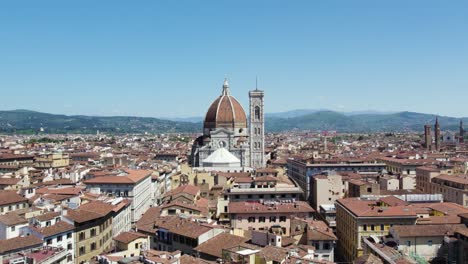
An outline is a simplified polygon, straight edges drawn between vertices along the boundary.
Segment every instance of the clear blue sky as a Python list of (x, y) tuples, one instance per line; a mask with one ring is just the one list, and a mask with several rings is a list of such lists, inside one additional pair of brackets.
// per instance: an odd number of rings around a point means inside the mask
[(283, 1), (158, 0), (146, 1), (45, 1), (4, 0), (0, 2), (0, 110), (27, 109), (54, 113), (100, 115), (129, 115), (163, 117), (183, 117), (204, 115), (210, 103), (220, 94), (223, 77), (229, 76), (232, 94), (247, 108), (247, 92), (255, 87), (255, 76), (259, 77), (259, 88), (266, 90), (266, 112), (275, 112), (305, 108), (324, 108), (343, 111), (372, 110), (393, 111), (406, 110), (455, 116), (468, 116), (468, 1), (393, 0), (389, 1), (333, 1), (329, 0)]

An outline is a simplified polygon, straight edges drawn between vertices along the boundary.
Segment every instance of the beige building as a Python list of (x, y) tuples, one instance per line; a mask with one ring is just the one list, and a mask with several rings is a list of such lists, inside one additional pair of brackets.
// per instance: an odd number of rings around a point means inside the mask
[(424, 225), (402, 226), (395, 226), (390, 229), (389, 233), (392, 237), (398, 246), (398, 250), (406, 255), (416, 255), (423, 258), (427, 261), (430, 261), (434, 258), (442, 254), (447, 243), (443, 242), (446, 236), (454, 236), (454, 230), (467, 228), (462, 224), (451, 224), (449, 225)]
[(432, 193), (441, 193), (443, 196), (445, 201), (449, 202), (453, 202), (459, 204), (463, 206), (468, 206), (468, 175), (464, 174), (460, 175), (452, 175), (442, 174), (433, 178), (431, 181), (431, 185)]
[(334, 204), (336, 200), (343, 198), (345, 194), (345, 186), (341, 175), (335, 173), (331, 173), (328, 175), (318, 175), (312, 178), (311, 197), (311, 204), (317, 212), (319, 209), (320, 205)]
[(81, 209), (73, 210), (68, 210), (67, 214), (63, 217), (63, 221), (67, 222), (75, 226), (75, 263), (85, 263), (90, 261), (94, 257), (112, 248), (112, 210), (100, 210), (103, 209), (96, 206), (95, 210), (90, 209), (86, 210)]
[(358, 198), (339, 199), (336, 204), (337, 216), (337, 228), (336, 233), (339, 240), (338, 246), (339, 250), (339, 254), (343, 256), (348, 261), (353, 261), (354, 259), (363, 255), (362, 237), (367, 237), (373, 235), (382, 236), (387, 234), (390, 228), (394, 225), (412, 225), (416, 224), (417, 215), (414, 210), (410, 210), (405, 206), (397, 206), (390, 208), (378, 206), (375, 201), (362, 200)]
[(0, 214), (6, 214), (6, 213), (22, 209), (29, 208), (28, 199), (19, 195), (13, 191), (0, 191)]
[(380, 195), (380, 184), (374, 181), (366, 181), (358, 179), (353, 179), (348, 181), (348, 197), (360, 197), (364, 195)]
[(428, 193), (432, 190), (432, 178), (439, 176), (441, 174), (446, 174), (450, 175), (453, 174), (453, 169), (449, 167), (448, 168), (444, 167), (430, 166), (421, 166), (423, 167), (418, 167), (416, 170), (416, 189), (417, 189), (423, 192)]
[(237, 229), (250, 230), (266, 230), (278, 234), (289, 236), (291, 225), (291, 220), (296, 217), (301, 218), (311, 218), (315, 212), (313, 208), (305, 202), (301, 201), (292, 202), (288, 203), (284, 202), (265, 201), (263, 202), (230, 202), (228, 206), (228, 212), (231, 223), (231, 227)]
[(65, 167), (69, 166), (70, 160), (69, 154), (65, 153), (57, 152), (59, 153), (54, 153), (42, 154), (35, 158), (34, 167), (37, 168), (41, 169), (58, 168)]
[(134, 232), (122, 232), (114, 238), (115, 245), (117, 252), (111, 255), (114, 256), (121, 256), (125, 258), (129, 257), (140, 256), (141, 251), (145, 250), (149, 248), (149, 237), (143, 234)]
[(438, 193), (442, 194), (445, 201), (456, 203), (463, 206), (468, 206), (468, 174), (453, 174), (453, 170), (450, 168), (442, 168), (433, 166), (431, 167), (422, 167), (417, 169), (417, 189), (427, 193)]
[(380, 188), (383, 190), (391, 190), (389, 191), (399, 190), (400, 188), (400, 181), (396, 177), (392, 177), (392, 176), (387, 175), (382, 177), (379, 180)]

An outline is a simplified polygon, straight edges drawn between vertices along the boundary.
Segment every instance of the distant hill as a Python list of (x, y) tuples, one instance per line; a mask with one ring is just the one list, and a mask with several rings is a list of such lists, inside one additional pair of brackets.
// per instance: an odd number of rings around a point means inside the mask
[[(108, 133), (145, 133), (198, 132), (202, 131), (202, 119), (196, 118), (184, 119), (187, 121), (177, 121), (146, 117), (117, 116), (113, 117), (89, 116), (77, 115), (73, 116), (50, 114), (26, 110), (14, 110), (12, 111), (0, 111), (0, 133), (38, 133), (42, 127), (45, 133), (94, 133), (98, 131)], [(387, 113), (367, 111), (363, 114), (357, 113), (353, 114), (330, 111), (312, 110), (295, 110), (283, 115), (275, 114), (271, 115), (267, 114), (265, 123), (267, 132), (277, 132), (295, 130), (332, 130), (340, 132), (382, 132), (423, 131), (424, 124), (433, 124), (435, 115), (410, 112)], [(447, 130), (457, 130), (460, 119), (451, 117), (439, 117), (442, 129)], [(468, 118), (463, 118), (464, 122), (468, 124)]]
[(50, 114), (25, 110), (14, 110), (12, 111), (0, 111), (0, 133), (37, 133), (42, 127), (45, 133), (96, 133), (97, 130), (108, 133), (140, 133), (144, 132), (157, 133), (182, 132), (197, 132), (201, 131), (201, 124), (197, 124), (186, 122), (178, 122), (146, 117), (117, 116), (111, 117), (87, 116), (77, 115), (73, 116)]
[[(320, 111), (308, 115), (291, 118), (267, 118), (265, 123), (266, 125), (266, 130), (274, 132), (294, 129), (303, 130), (335, 130), (341, 132), (390, 132), (413, 131), (423, 131), (424, 124), (433, 124), (435, 119), (435, 115), (410, 112), (404, 112), (385, 114), (381, 113), (373, 114), (357, 114), (351, 115), (330, 111)], [(458, 128), (460, 119), (451, 117), (439, 117), (442, 129), (449, 130), (457, 130)], [(468, 118), (461, 118), (466, 122)]]

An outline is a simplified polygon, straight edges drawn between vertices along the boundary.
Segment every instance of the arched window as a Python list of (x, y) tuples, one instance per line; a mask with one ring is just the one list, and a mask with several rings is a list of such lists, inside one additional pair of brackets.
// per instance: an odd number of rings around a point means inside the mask
[(258, 106), (257, 105), (254, 109), (254, 113), (255, 111), (254, 115), (256, 120), (259, 120), (260, 118), (260, 107)]

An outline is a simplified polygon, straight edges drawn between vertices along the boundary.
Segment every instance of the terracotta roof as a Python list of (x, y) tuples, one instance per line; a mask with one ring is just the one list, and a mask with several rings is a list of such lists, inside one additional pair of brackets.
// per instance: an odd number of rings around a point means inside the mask
[(334, 241), (338, 240), (332, 229), (328, 227), (326, 223), (322, 221), (308, 221), (307, 237), (309, 241), (311, 240), (315, 240), (320, 241), (325, 240), (329, 241), (330, 240)]
[(241, 214), (244, 213), (269, 213), (273, 212), (284, 213), (294, 213), (307, 212), (312, 213), (316, 211), (307, 203), (303, 201), (297, 201), (293, 203), (281, 203), (277, 202), (276, 204), (271, 204), (256, 202), (230, 202), (228, 206), (228, 212), (231, 213)]
[(217, 262), (212, 262), (208, 261), (188, 255), (182, 255), (179, 259), (180, 264), (204, 264), (215, 263)]
[(46, 187), (38, 189), (36, 191), (37, 194), (48, 194), (67, 195), (78, 195), (84, 190), (81, 188), (72, 187), (58, 188), (49, 187)]
[(0, 185), (16, 185), (20, 180), (21, 182), (21, 178), (0, 178)]
[(437, 176), (432, 179), (432, 181), (442, 180), (450, 182), (457, 183), (465, 185), (468, 185), (468, 175), (462, 174), (454, 175), (450, 175), (442, 174), (438, 176)]
[(137, 239), (142, 238), (146, 238), (149, 236), (140, 233), (134, 232), (123, 232), (121, 233), (115, 237), (113, 239), (116, 241), (128, 244), (129, 243)]
[(394, 196), (389, 196), (381, 198), (378, 200), (390, 206), (403, 206), (408, 205), (408, 203)]
[(200, 188), (196, 186), (192, 185), (182, 185), (164, 194), (164, 197), (166, 197), (177, 194), (184, 193), (191, 194), (189, 195), (195, 196), (200, 192)]
[(120, 176), (113, 174), (113, 175), (97, 177), (87, 180), (83, 183), (88, 184), (132, 184), (137, 183), (147, 177), (151, 177), (152, 172), (148, 170), (126, 170), (127, 175)]
[(137, 222), (136, 227), (137, 225), (137, 231), (140, 231), (150, 233), (154, 233), (156, 229), (154, 225), (154, 223), (155, 219), (160, 218), (161, 208), (157, 207), (150, 207), (141, 217)]
[(98, 201), (92, 201), (81, 205), (79, 208), (81, 210), (85, 210), (90, 212), (94, 212), (99, 214), (103, 216), (108, 214), (112, 212), (114, 210), (114, 206), (110, 204), (104, 202)]
[(266, 175), (268, 176), (264, 176), (256, 177), (254, 180), (254, 182), (274, 182), (278, 181), (278, 178), (271, 176), (270, 176)]
[(168, 230), (173, 233), (184, 236), (196, 239), (203, 234), (213, 229), (214, 228), (209, 226), (194, 222), (190, 220), (184, 219), (175, 216), (173, 217), (161, 217), (155, 220), (154, 224), (155, 228), (163, 228)]
[(219, 258), (223, 257), (222, 256), (222, 250), (238, 246), (250, 239), (244, 237), (228, 234), (230, 233), (223, 233), (201, 244), (194, 249), (199, 252), (208, 255)]
[(2, 223), (6, 225), (7, 226), (11, 226), (21, 224), (25, 224), (29, 222), (23, 217), (19, 215), (14, 212), (10, 213), (9, 213), (2, 215), (0, 215), (0, 223)]
[(49, 237), (58, 234), (67, 232), (75, 230), (74, 229), (74, 225), (72, 225), (63, 221), (60, 221), (53, 225), (41, 228), (39, 228), (36, 230), (44, 236), (45, 237)]
[(25, 237), (18, 237), (10, 239), (2, 240), (0, 240), (0, 254), (6, 254), (6, 253), (19, 251), (26, 248), (29, 248), (37, 246), (37, 247), (41, 246), (43, 242), (42, 239), (38, 238), (34, 236), (29, 236)]
[(204, 124), (204, 128), (247, 128), (247, 119), (244, 110), (238, 101), (232, 96), (226, 94), (219, 97), (212, 103), (207, 112), (205, 117)]
[(76, 210), (68, 210), (66, 217), (74, 221), (74, 222), (81, 223), (89, 221), (98, 219), (102, 217), (104, 217), (100, 214), (83, 210), (78, 209)]
[(41, 222), (50, 220), (54, 219), (59, 216), (62, 215), (58, 212), (47, 212), (49, 213), (45, 213), (34, 217), (39, 221), (41, 221)]
[(286, 259), (288, 255), (288, 251), (287, 249), (273, 246), (267, 246), (263, 248), (262, 248), (260, 252), (258, 254), (259, 256), (264, 258), (266, 262), (270, 262), (271, 261), (281, 263)]
[(0, 205), (6, 205), (19, 203), (28, 202), (28, 199), (27, 199), (13, 191), (0, 191)]
[(439, 225), (396, 225), (391, 228), (397, 233), (398, 233), (399, 237), (421, 237), (436, 236), (453, 235), (455, 231), (461, 228), (466, 228), (466, 226), (462, 224), (443, 224)]
[(416, 218), (417, 216), (416, 212), (414, 207), (408, 206), (403, 206), (381, 207), (377, 207), (373, 201), (360, 200), (359, 198), (347, 198), (337, 200), (337, 204), (341, 204), (342, 206), (346, 208), (354, 214), (359, 217), (412, 217)]

